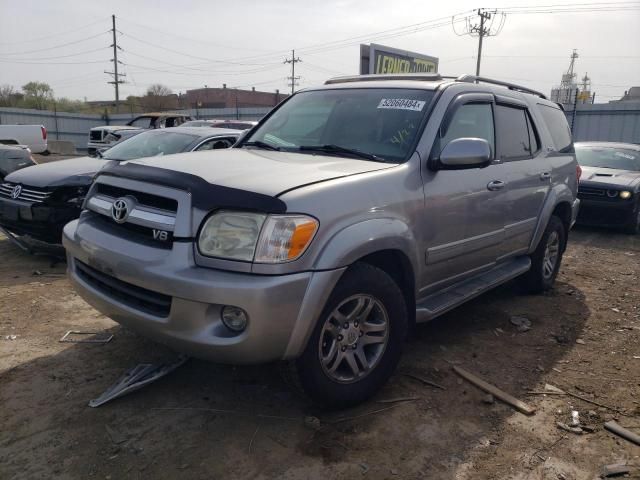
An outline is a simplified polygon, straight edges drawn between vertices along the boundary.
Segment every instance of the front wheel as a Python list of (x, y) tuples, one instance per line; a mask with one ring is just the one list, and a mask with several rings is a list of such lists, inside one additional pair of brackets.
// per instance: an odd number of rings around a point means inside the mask
[(325, 407), (340, 408), (358, 404), (370, 397), (384, 385), (397, 366), (407, 331), (407, 307), (401, 291), (391, 277), (382, 270), (369, 264), (359, 263), (349, 268), (335, 287), (325, 307), (303, 354), (293, 365), (300, 386), (311, 399)]
[(544, 233), (536, 249), (531, 256), (531, 269), (523, 277), (523, 282), (526, 289), (532, 293), (540, 293), (552, 288), (559, 271), (566, 242), (566, 233), (564, 225), (560, 219), (556, 216), (551, 216)]

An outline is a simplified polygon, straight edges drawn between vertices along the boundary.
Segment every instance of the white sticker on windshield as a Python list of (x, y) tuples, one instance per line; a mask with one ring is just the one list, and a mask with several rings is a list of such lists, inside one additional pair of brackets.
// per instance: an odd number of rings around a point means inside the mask
[(381, 100), (377, 108), (380, 109), (395, 109), (404, 110), (421, 111), (423, 108), (426, 102), (424, 101), (408, 99), (401, 99), (382, 99)]
[(613, 155), (620, 157), (631, 160), (633, 160), (636, 158), (632, 155), (621, 152), (615, 152), (615, 154)]

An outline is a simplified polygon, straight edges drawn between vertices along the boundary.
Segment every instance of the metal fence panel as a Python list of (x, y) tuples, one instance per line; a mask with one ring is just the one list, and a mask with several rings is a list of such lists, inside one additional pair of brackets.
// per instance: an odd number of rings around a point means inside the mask
[[(82, 114), (41, 110), (10, 108), (2, 107), (0, 111), (0, 124), (31, 124), (42, 125), (48, 130), (48, 139), (72, 141), (78, 150), (82, 151), (87, 149), (87, 145), (89, 130), (94, 127), (104, 125), (123, 125), (140, 114), (136, 112), (113, 114), (107, 117), (96, 114)], [(272, 109), (268, 107), (256, 108), (242, 108), (194, 109), (178, 111), (199, 119), (228, 119), (259, 120)]]
[[(640, 103), (630, 102), (587, 105), (579, 105), (575, 117), (575, 124), (573, 128), (573, 136), (575, 141), (610, 141), (630, 143), (640, 143)], [(570, 125), (574, 113), (570, 110), (566, 112)]]

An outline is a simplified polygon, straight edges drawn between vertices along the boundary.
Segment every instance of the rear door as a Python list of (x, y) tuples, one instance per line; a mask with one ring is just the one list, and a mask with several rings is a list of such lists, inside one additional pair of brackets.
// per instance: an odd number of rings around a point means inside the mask
[(504, 178), (506, 182), (505, 203), (504, 241), (498, 256), (498, 261), (525, 253), (528, 249), (542, 207), (551, 185), (550, 165), (542, 148), (537, 127), (527, 104), (523, 101), (509, 97), (496, 96), (496, 122), (497, 158), (505, 167)]
[(422, 285), (423, 293), (463, 279), (494, 265), (502, 247), (504, 228), (506, 182), (504, 165), (495, 158), (494, 98), (492, 94), (468, 93), (459, 95), (452, 100), (442, 121), (439, 133), (431, 151), (430, 162), (436, 161), (441, 151), (448, 142), (458, 138), (483, 138), (490, 144), (494, 160), (486, 167), (459, 170), (428, 170), (424, 177), (425, 210), (422, 236), (425, 240), (426, 267)]

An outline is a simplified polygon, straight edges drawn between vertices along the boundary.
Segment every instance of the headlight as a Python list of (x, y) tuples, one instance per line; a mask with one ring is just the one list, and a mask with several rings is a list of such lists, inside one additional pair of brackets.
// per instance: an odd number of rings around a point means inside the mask
[(234, 260), (252, 261), (253, 260), (258, 237), (266, 216), (262, 214), (225, 211), (220, 211), (209, 217), (202, 228), (198, 242), (198, 246), (201, 253), (208, 256), (226, 258)]
[(220, 211), (209, 217), (203, 225), (198, 241), (199, 251), (204, 255), (234, 260), (251, 261), (258, 263), (281, 263), (291, 261), (300, 257), (308, 247), (318, 228), (318, 220), (305, 215), (272, 215), (244, 212)]
[(627, 199), (631, 197), (632, 195), (630, 191), (621, 191), (619, 194), (620, 198), (623, 199)]
[(300, 257), (308, 247), (318, 228), (318, 221), (314, 218), (302, 215), (276, 215), (268, 217), (263, 227), (258, 244), (255, 257), (255, 263), (280, 263), (294, 260)]

